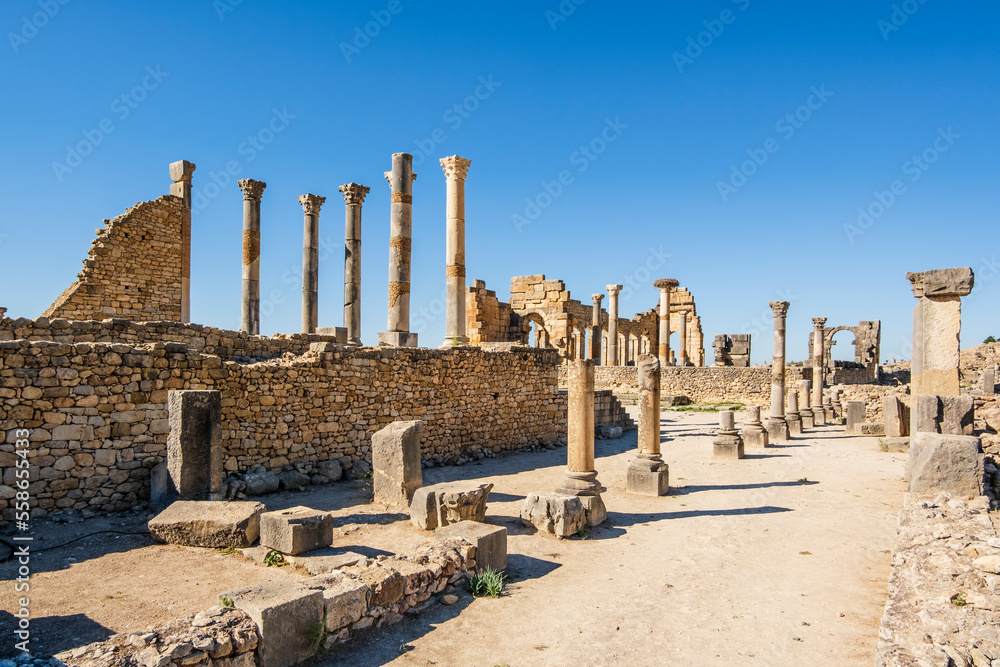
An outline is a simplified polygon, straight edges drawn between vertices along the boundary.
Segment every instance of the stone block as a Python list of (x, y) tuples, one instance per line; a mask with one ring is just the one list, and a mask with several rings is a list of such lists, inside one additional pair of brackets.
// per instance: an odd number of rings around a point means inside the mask
[(802, 434), (803, 428), (801, 419), (798, 413), (786, 413), (785, 418), (789, 435), (793, 436)]
[(308, 588), (322, 591), (325, 613), (325, 627), (327, 632), (334, 633), (361, 619), (368, 609), (371, 592), (367, 585), (343, 572), (337, 571), (307, 579), (303, 584)]
[(915, 431), (922, 432), (958, 435), (972, 435), (974, 424), (974, 397), (965, 395), (961, 396), (949, 396), (921, 395), (916, 397), (917, 401), (917, 407), (916, 414), (913, 420)]
[(230, 547), (239, 548), (248, 547), (256, 541), (259, 535), (260, 515), (267, 509), (262, 503), (247, 501), (187, 501), (181, 500), (174, 503), (147, 523), (153, 539), (160, 542), (200, 547)]
[(284, 554), (295, 555), (328, 546), (332, 543), (333, 521), (332, 514), (300, 506), (282, 510), (263, 513), (260, 517), (260, 541), (262, 546), (277, 550)]
[(337, 344), (346, 344), (348, 337), (347, 329), (344, 327), (316, 327), (315, 334), (323, 336), (334, 337)]
[(532, 526), (538, 531), (553, 534), (559, 537), (565, 537), (572, 536), (587, 525), (586, 515), (579, 497), (550, 494), (529, 494), (522, 505), (520, 512), (520, 519), (525, 525)]
[(896, 396), (883, 396), (883, 414), (885, 430), (885, 436), (894, 438), (909, 436), (910, 416), (908, 407)]
[(912, 493), (931, 493), (944, 492), (963, 497), (974, 497), (984, 494), (984, 462), (980, 452), (981, 442), (979, 438), (969, 436), (918, 432), (911, 439), (907, 468), (908, 490)]
[(882, 440), (886, 452), (904, 453), (909, 451), (909, 447), (910, 437), (887, 437)]
[(871, 436), (885, 436), (886, 434), (883, 423), (873, 423), (865, 422), (860, 425), (860, 434)]
[(766, 427), (769, 443), (784, 441), (788, 440), (790, 436), (790, 430), (786, 420), (767, 419)]
[(150, 508), (154, 513), (160, 513), (180, 498), (173, 482), (166, 461), (164, 461), (152, 468), (151, 473)]
[(861, 424), (865, 422), (866, 414), (866, 405), (864, 401), (848, 401), (846, 406), (847, 420), (847, 431), (850, 433), (860, 433)]
[(626, 492), (633, 494), (654, 497), (665, 495), (669, 490), (669, 470), (667, 465), (663, 464), (662, 469), (654, 470), (640, 466), (628, 466), (626, 480)]
[(461, 481), (422, 487), (414, 492), (410, 507), (410, 514), (413, 524), (425, 530), (430, 530), (467, 520), (480, 522), (484, 520), (487, 507), (487, 501), (494, 484), (487, 483), (477, 483), (473, 481)]
[(491, 525), (475, 521), (462, 521), (438, 529), (435, 535), (440, 539), (458, 538), (466, 541), (476, 547), (475, 559), (478, 571), (490, 566), (497, 571), (504, 570), (507, 565), (507, 531), (505, 527)]
[(246, 491), (247, 495), (262, 495), (278, 491), (280, 484), (279, 476), (274, 473), (267, 470), (262, 472), (253, 472), (245, 474), (243, 478), (246, 484)]
[(417, 347), (418, 334), (407, 332), (378, 332), (378, 342), (379, 346), (404, 347)]
[[(325, 547), (297, 556), (287, 556), (285, 560), (292, 565), (299, 566), (306, 570), (311, 575), (316, 576), (330, 573), (354, 565), (366, 559), (364, 556), (355, 552), (345, 551), (331, 547)], [(267, 556), (265, 552), (261, 557)]]
[(586, 525), (592, 527), (599, 525), (607, 519), (607, 511), (601, 495), (580, 495), (579, 499), (584, 510)]
[(322, 624), (325, 605), (323, 591), (310, 588), (302, 583), (283, 581), (267, 581), (225, 593), (219, 598), (229, 600), (237, 608), (246, 612), (257, 625), (260, 637), (257, 649), (257, 667), (287, 667), (310, 658), (317, 647), (313, 643), (317, 628)]
[(221, 391), (172, 390), (168, 394), (169, 433), (167, 443), (167, 463), (171, 478), (181, 499), (198, 500), (221, 500), (224, 494), (223, 479), (223, 460), (221, 414)]
[(737, 460), (744, 457), (744, 444), (740, 435), (719, 435), (713, 441), (713, 457), (717, 459), (730, 460)]
[(966, 296), (970, 294), (974, 284), (974, 275), (971, 268), (950, 268), (929, 271), (906, 273), (907, 277), (911, 282), (914, 297), (935, 297)]
[(409, 508), (415, 491), (422, 486), (422, 479), (420, 437), (424, 430), (424, 421), (417, 420), (393, 422), (372, 435), (372, 454), (374, 497), (374, 502), (396, 507)]
[(756, 423), (748, 423), (741, 429), (740, 434), (746, 448), (767, 448), (770, 444), (768, 431), (758, 422)]
[(815, 426), (814, 416), (812, 410), (808, 408), (802, 408), (799, 413), (802, 429), (813, 429)]
[(404, 576), (395, 570), (376, 563), (362, 567), (357, 566), (344, 568), (343, 572), (363, 583), (371, 590), (369, 601), (370, 606), (385, 607), (400, 601), (403, 597), (406, 583)]
[(982, 384), (981, 389), (985, 395), (994, 395), (996, 392), (996, 386), (995, 373), (994, 369), (987, 369), (982, 372)]

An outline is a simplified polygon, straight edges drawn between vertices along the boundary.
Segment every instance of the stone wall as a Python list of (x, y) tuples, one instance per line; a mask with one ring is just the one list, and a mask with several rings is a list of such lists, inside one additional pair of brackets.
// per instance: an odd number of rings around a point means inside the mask
[(497, 452), (550, 441), (566, 430), (565, 402), (559, 399), (557, 381), (558, 356), (554, 351), (519, 348), (515, 352), (493, 353), (471, 348), (436, 350), (416, 348), (337, 348), (333, 351), (242, 364), (159, 341), (142, 345), (11, 340), (0, 342), (0, 418), (7, 440), (0, 447), (2, 518), (9, 520), (13, 512), (16, 429), (30, 429), (30, 494), (32, 506), (43, 512), (62, 508), (120, 510), (149, 497), (150, 470), (165, 457), (168, 429), (166, 397), (170, 389), (212, 389), (222, 391), (223, 442), (226, 471), (244, 471), (259, 464), (274, 470), (293, 464), (335, 459), (351, 462), (370, 459), (371, 434), (394, 420), (423, 419), (428, 424), (422, 440), (423, 458), (441, 462), (475, 446)]
[[(666, 395), (686, 395), (694, 402), (707, 403), (736, 402), (751, 405), (769, 405), (771, 382), (770, 367), (755, 366), (750, 368), (728, 367), (667, 367), (661, 369), (661, 392)], [(598, 366), (595, 370), (595, 386), (600, 389), (611, 389), (621, 393), (638, 393), (637, 368), (633, 366), (621, 367)], [(792, 370), (788, 381), (795, 377), (796, 371)]]
[(520, 317), (512, 314), (509, 304), (499, 301), (494, 290), (487, 290), (483, 280), (475, 280), (473, 286), (469, 287), (466, 303), (467, 333), (470, 344), (479, 345), (486, 343), (509, 343), (520, 344), (522, 339), (520, 324)]
[(82, 320), (115, 317), (142, 321), (165, 320), (181, 320), (182, 275), (184, 260), (183, 232), (190, 225), (190, 212), (179, 197), (167, 195), (154, 200), (137, 204), (115, 219), (105, 221), (105, 228), (96, 230), (97, 237), (92, 243), (77, 281), (68, 287), (45, 312), (43, 316)]

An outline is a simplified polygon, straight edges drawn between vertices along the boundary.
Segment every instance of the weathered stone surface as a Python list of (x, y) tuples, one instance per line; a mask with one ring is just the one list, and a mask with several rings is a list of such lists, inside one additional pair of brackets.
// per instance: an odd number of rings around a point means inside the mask
[(897, 396), (891, 395), (883, 396), (883, 415), (885, 431), (885, 436), (893, 438), (909, 436), (910, 420), (910, 413), (909, 409)]
[(500, 526), (495, 526), (476, 521), (462, 521), (439, 529), (436, 533), (436, 537), (443, 539), (463, 539), (476, 547), (475, 558), (478, 571), (490, 567), (498, 571), (506, 569), (507, 563), (507, 528)]
[(598, 494), (593, 496), (585, 495), (579, 496), (585, 515), (586, 524), (591, 527), (599, 525), (607, 519), (607, 511), (602, 496)]
[(174, 486), (166, 461), (156, 465), (151, 471), (150, 508), (155, 514), (163, 511), (179, 498), (179, 494)]
[(946, 297), (953, 296), (958, 297), (970, 295), (974, 285), (974, 275), (971, 268), (951, 268), (945, 269), (906, 273), (906, 277), (910, 281), (914, 297)]
[(279, 488), (283, 490), (303, 490), (311, 484), (309, 476), (295, 470), (282, 471), (278, 476)]
[(529, 494), (522, 505), (520, 512), (521, 521), (526, 525), (532, 526), (540, 532), (546, 532), (561, 537), (567, 537), (575, 534), (587, 524), (585, 511), (579, 497), (551, 494)]
[(995, 370), (991, 368), (989, 369), (983, 369), (981, 377), (981, 389), (984, 395), (992, 395), (996, 393), (996, 387)]
[(910, 437), (886, 437), (882, 442), (885, 447), (885, 451), (889, 452), (904, 453), (909, 451), (909, 447)]
[(356, 566), (346, 568), (342, 571), (363, 583), (371, 590), (369, 601), (370, 606), (386, 607), (399, 601), (403, 597), (406, 583), (405, 578), (396, 570), (375, 563), (364, 567)]
[(657, 462), (652, 462), (655, 468), (648, 467), (645, 460), (638, 458), (632, 462), (636, 465), (630, 465), (626, 474), (626, 488), (628, 493), (654, 497), (665, 495), (669, 490), (669, 467), (661, 461)]
[(180, 498), (188, 500), (222, 500), (223, 461), (221, 411), (221, 391), (168, 391), (169, 433), (167, 443), (167, 463), (171, 478)]
[(473, 481), (460, 481), (421, 487), (415, 491), (410, 506), (410, 517), (414, 525), (425, 530), (430, 530), (467, 520), (481, 522), (485, 517), (488, 498), (493, 486), (489, 483), (477, 483)]
[(262, 495), (278, 491), (280, 484), (279, 476), (269, 471), (259, 472), (248, 473), (243, 477), (246, 484), (246, 491), (247, 495)]
[(257, 625), (261, 637), (257, 649), (258, 667), (287, 667), (310, 657), (317, 647), (311, 641), (318, 626), (322, 624), (325, 605), (323, 591), (308, 588), (305, 584), (284, 582), (263, 582), (225, 593), (219, 598), (231, 601), (233, 606), (246, 612)]
[(907, 464), (907, 476), (910, 493), (946, 492), (957, 496), (972, 497), (982, 495), (984, 488), (984, 470), (982, 457), (979, 453), (981, 443), (979, 438), (959, 435), (949, 435), (921, 432), (911, 438), (909, 458)]
[(330, 573), (356, 564), (365, 560), (365, 556), (355, 552), (345, 551), (331, 547), (327, 547), (308, 552), (304, 554), (286, 557), (286, 561), (293, 565), (299, 566), (306, 570), (310, 575), (317, 576)]
[(349, 576), (343, 572), (334, 572), (307, 579), (304, 583), (308, 588), (322, 591), (325, 611), (325, 627), (328, 632), (333, 633), (361, 619), (368, 609), (371, 592), (366, 584)]
[(974, 426), (974, 398), (966, 395), (958, 396), (921, 395), (916, 397), (917, 401), (917, 411), (913, 420), (917, 432), (939, 433), (957, 435), (972, 435)]
[(333, 542), (333, 519), (330, 513), (300, 506), (282, 510), (263, 513), (260, 517), (260, 542), (262, 546), (277, 550), (285, 554), (295, 555), (328, 546)]
[(861, 433), (861, 426), (865, 421), (866, 416), (865, 405), (864, 401), (848, 401), (846, 408), (847, 430), (850, 433)]
[(422, 486), (422, 479), (420, 437), (426, 427), (422, 420), (393, 422), (372, 435), (372, 459), (375, 502), (397, 507), (409, 507), (415, 491)]
[(249, 546), (258, 539), (260, 515), (267, 509), (262, 503), (247, 501), (177, 501), (147, 523), (153, 540), (174, 544), (203, 547), (227, 547), (241, 548)]
[(747, 406), (746, 411), (744, 426), (740, 431), (740, 435), (744, 443), (745, 447), (754, 448), (769, 447), (769, 435), (767, 431), (763, 426), (761, 422), (759, 406)]

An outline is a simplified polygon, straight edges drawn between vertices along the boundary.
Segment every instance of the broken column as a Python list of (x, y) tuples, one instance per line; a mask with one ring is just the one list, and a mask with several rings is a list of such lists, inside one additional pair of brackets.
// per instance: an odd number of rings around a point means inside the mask
[(683, 367), (687, 366), (689, 361), (687, 346), (687, 315), (689, 311), (685, 310), (678, 311), (681, 321), (679, 333), (677, 365)]
[(422, 486), (422, 479), (420, 437), (425, 429), (425, 423), (421, 420), (393, 422), (372, 435), (372, 454), (374, 502), (396, 507), (409, 508), (415, 491)]
[(801, 416), (799, 410), (798, 391), (793, 390), (788, 392), (788, 408), (785, 415), (785, 420), (787, 424), (787, 428), (790, 435), (801, 435), (802, 431), (802, 425)]
[(660, 291), (658, 313), (658, 357), (661, 369), (670, 365), (670, 291), (680, 284), (676, 279), (659, 279), (654, 282), (654, 287)]
[(181, 232), (181, 298), (180, 321), (186, 323), (190, 322), (190, 276), (191, 240), (192, 179), (196, 164), (186, 161), (179, 161), (170, 164), (169, 171), (172, 182), (170, 194), (181, 198), (186, 212), (182, 219)]
[(823, 390), (825, 379), (825, 325), (827, 318), (812, 318), (814, 325), (813, 365), (812, 374), (812, 397), (811, 402), (814, 424), (818, 426), (825, 425), (826, 421), (823, 405)]
[(339, 191), (343, 194), (345, 202), (345, 256), (344, 303), (344, 326), (347, 331), (347, 342), (354, 345), (361, 345), (361, 249), (362, 227), (362, 205), (371, 188), (352, 182), (339, 186)]
[(182, 500), (224, 500), (221, 407), (221, 391), (172, 390), (167, 393), (169, 432), (167, 442), (167, 469), (177, 497)]
[(913, 329), (913, 351), (911, 371), (911, 388), (913, 395), (959, 395), (959, 373), (961, 309), (961, 297), (970, 294), (974, 284), (974, 275), (971, 268), (954, 268), (907, 274), (914, 296), (919, 300), (914, 310)]
[(302, 287), (302, 333), (315, 333), (318, 323), (318, 319), (319, 217), (321, 207), (325, 201), (325, 197), (307, 194), (298, 197), (299, 203), (303, 206), (304, 214)]
[(623, 286), (621, 285), (607, 285), (606, 288), (609, 294), (608, 323), (608, 333), (607, 352), (605, 362), (605, 366), (619, 366), (618, 316), (618, 295)]
[(737, 460), (744, 457), (744, 443), (740, 435), (735, 428), (735, 418), (733, 410), (724, 410), (719, 413), (720, 421), (719, 433), (713, 441), (713, 456), (718, 459)]
[(466, 288), (465, 283), (465, 181), (471, 160), (454, 155), (440, 160), (446, 176), (447, 186), (446, 219), (446, 302), (445, 341), (443, 347), (467, 345), (465, 301)]
[(588, 525), (595, 526), (606, 520), (606, 509), (600, 493), (605, 490), (597, 479), (594, 463), (594, 389), (595, 375), (593, 363), (588, 360), (567, 362), (566, 378), (568, 389), (567, 454), (568, 463), (564, 478), (556, 493), (561, 495), (578, 497), (585, 510)]
[(789, 430), (785, 418), (784, 406), (785, 402), (785, 324), (789, 303), (784, 301), (770, 303), (774, 318), (773, 351), (771, 397), (770, 412), (767, 427), (770, 442), (787, 440), (789, 436)]
[(391, 188), (388, 318), (387, 331), (378, 333), (379, 345), (417, 347), (417, 334), (409, 332), (412, 222), (412, 184), (416, 177), (412, 170), (413, 156), (407, 153), (392, 154), (392, 170), (384, 174)]
[(910, 418), (910, 409), (896, 396), (888, 395), (883, 397), (883, 413), (885, 433), (886, 437), (894, 438), (909, 437)]
[(808, 406), (811, 383), (809, 380), (800, 380), (798, 396), (800, 397), (801, 404), (798, 409), (802, 430), (814, 428), (814, 422), (812, 409)]
[(669, 472), (667, 464), (663, 462), (660, 450), (660, 361), (654, 356), (645, 354), (639, 356), (637, 362), (637, 372), (639, 392), (638, 401), (639, 416), (638, 427), (638, 452), (628, 468), (626, 490), (630, 493), (657, 497), (665, 494), (669, 489)]
[(995, 394), (996, 383), (995, 378), (995, 369), (986, 369), (982, 371), (982, 386), (981, 388), (984, 395), (991, 395)]
[(601, 302), (603, 298), (603, 294), (592, 294), (592, 299), (593, 303), (592, 310), (592, 321), (590, 357), (595, 365), (601, 364), (601, 342), (602, 338), (601, 319)]
[(241, 330), (250, 334), (260, 334), (260, 290), (259, 285), (260, 263), (260, 207), (262, 194), (267, 183), (251, 179), (245, 179), (237, 182), (243, 193), (243, 236), (242, 279), (242, 303)]
[(769, 447), (768, 433), (761, 423), (760, 406), (748, 406), (746, 409), (746, 414), (744, 426), (740, 433), (746, 447)]

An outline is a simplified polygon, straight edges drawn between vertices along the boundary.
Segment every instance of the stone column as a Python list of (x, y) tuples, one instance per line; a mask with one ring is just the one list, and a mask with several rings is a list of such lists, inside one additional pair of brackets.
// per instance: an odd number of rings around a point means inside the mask
[(914, 295), (918, 300), (913, 319), (913, 350), (911, 368), (911, 390), (913, 395), (959, 395), (959, 339), (961, 320), (961, 297), (969, 295), (974, 285), (974, 275), (971, 268), (955, 268), (907, 274)]
[(746, 447), (769, 447), (768, 433), (761, 423), (759, 406), (747, 406), (744, 426), (740, 433)]
[(471, 160), (454, 155), (439, 160), (446, 176), (447, 190), (446, 213), (446, 327), (444, 347), (458, 346), (467, 344), (465, 302), (466, 289), (465, 282), (466, 269), (465, 264), (465, 181)]
[(661, 433), (660, 392), (660, 362), (655, 356), (644, 354), (637, 359), (637, 371), (639, 391), (638, 453), (627, 470), (626, 492), (654, 497), (664, 495), (669, 489), (669, 474), (668, 467), (662, 460), (660, 444)]
[(167, 468), (175, 489), (182, 500), (224, 500), (223, 475), (223, 457), (221, 403), (221, 392), (204, 390), (170, 390), (167, 396), (168, 420), (169, 430), (167, 444)]
[(677, 311), (681, 318), (681, 326), (679, 330), (679, 347), (677, 361), (677, 365), (683, 367), (687, 366), (689, 361), (687, 349), (687, 314), (689, 311), (685, 310)]
[(619, 365), (619, 359), (618, 320), (618, 295), (623, 286), (621, 285), (607, 285), (606, 288), (609, 294), (608, 323), (608, 346), (605, 365), (610, 366), (615, 366)]
[(984, 395), (994, 395), (996, 392), (995, 369), (991, 368), (982, 370), (982, 390)]
[(566, 376), (568, 389), (567, 453), (568, 465), (562, 484), (555, 491), (559, 494), (579, 497), (587, 516), (587, 524), (594, 527), (606, 519), (606, 510), (600, 493), (605, 490), (597, 479), (594, 463), (594, 436), (595, 432), (594, 389), (595, 376), (593, 362), (585, 361), (568, 361)]
[(745, 446), (741, 436), (735, 428), (735, 419), (733, 410), (724, 410), (719, 412), (720, 422), (719, 433), (713, 441), (713, 456), (718, 459), (737, 460), (744, 457)]
[(417, 343), (417, 334), (409, 332), (409, 323), (412, 222), (412, 184), (416, 177), (412, 170), (413, 156), (407, 153), (392, 154), (392, 170), (384, 173), (391, 189), (390, 238), (388, 316), (387, 332), (379, 333), (379, 345), (416, 347)]
[(315, 333), (318, 323), (318, 280), (319, 258), (318, 250), (319, 244), (319, 213), (326, 198), (310, 194), (298, 196), (299, 203), (303, 206), (304, 216), (302, 286), (302, 333)]
[(351, 182), (340, 186), (339, 191), (343, 194), (345, 202), (345, 261), (344, 298), (344, 326), (347, 331), (347, 340), (350, 344), (361, 345), (361, 249), (362, 227), (362, 205), (371, 188)]
[(823, 391), (825, 380), (825, 325), (828, 318), (812, 318), (814, 327), (812, 397), (811, 401), (814, 423), (817, 426), (825, 425), (826, 421), (824, 408)]
[(196, 164), (186, 161), (179, 161), (170, 164), (169, 169), (170, 177), (173, 182), (170, 189), (170, 194), (182, 198), (186, 212), (182, 219), (181, 232), (181, 296), (180, 321), (186, 323), (190, 322), (190, 275), (191, 241), (192, 177), (196, 168)]
[(798, 391), (792, 390), (788, 392), (788, 408), (785, 417), (788, 430), (791, 435), (801, 435), (803, 423), (799, 411)]
[(260, 262), (260, 206), (262, 194), (267, 183), (251, 179), (237, 181), (244, 198), (243, 215), (242, 306), (241, 328), (244, 332), (257, 335), (260, 331), (260, 291), (259, 284)]
[(784, 417), (785, 389), (785, 325), (789, 302), (785, 301), (769, 302), (774, 318), (771, 400), (770, 413), (767, 426), (770, 442), (787, 440), (789, 436), (789, 429)]
[(670, 290), (680, 285), (676, 279), (659, 279), (654, 282), (654, 287), (660, 291), (658, 310), (658, 346), (657, 355), (662, 368), (670, 365)]
[(593, 303), (592, 310), (591, 350), (590, 351), (591, 359), (595, 365), (601, 364), (601, 343), (602, 339), (601, 318), (601, 302), (603, 298), (604, 294), (592, 294)]
[(798, 395), (801, 399), (801, 404), (798, 409), (802, 428), (804, 430), (814, 428), (814, 423), (813, 410), (809, 407), (808, 403), (810, 399), (811, 391), (811, 381), (807, 380), (800, 380), (798, 384), (799, 388)]

